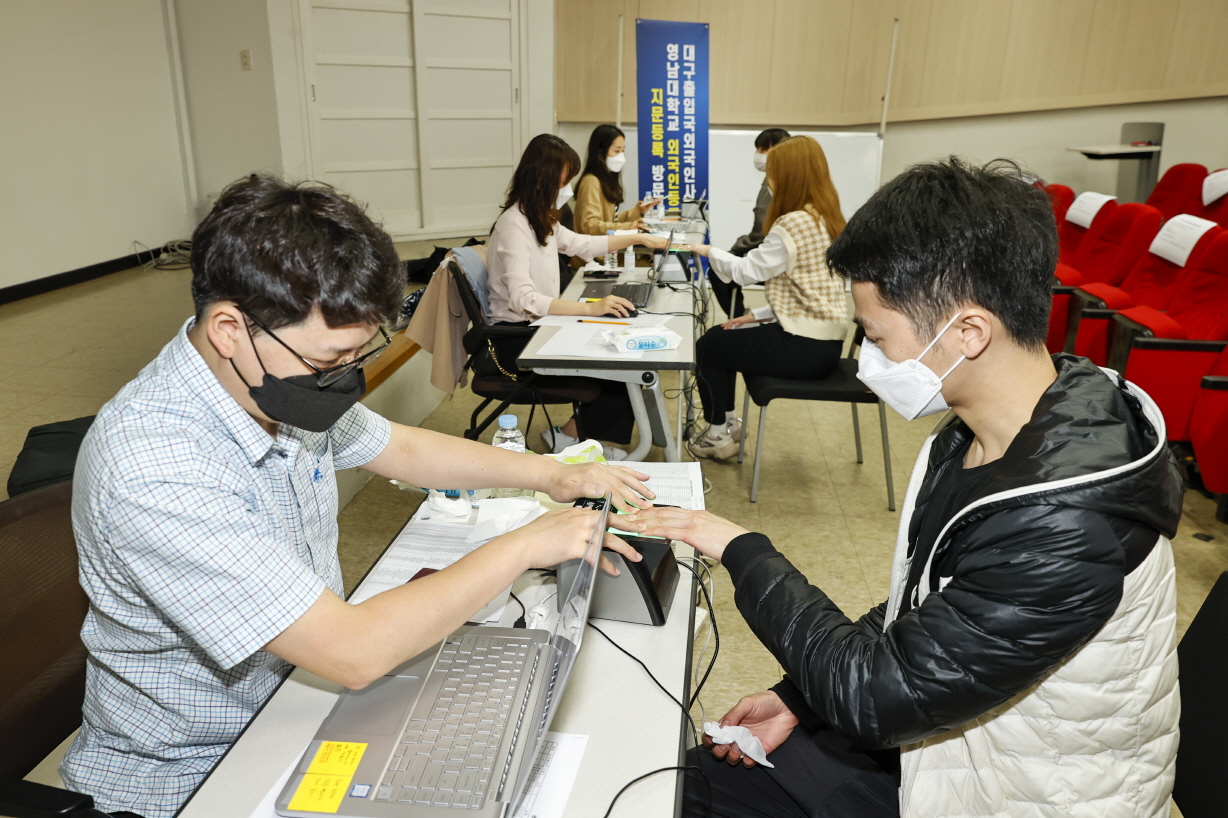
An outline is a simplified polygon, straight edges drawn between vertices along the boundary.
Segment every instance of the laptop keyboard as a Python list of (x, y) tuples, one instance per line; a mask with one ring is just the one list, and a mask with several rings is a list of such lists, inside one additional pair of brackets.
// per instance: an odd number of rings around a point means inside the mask
[(507, 725), (520, 716), (520, 708), (513, 713), (514, 698), (529, 655), (530, 639), (471, 635), (447, 638), (431, 672), (444, 680), (434, 701), (418, 703), (377, 791), (376, 800), (405, 802), (442, 807), (479, 809), (491, 788), (497, 788), (506, 772), (506, 760), (496, 757)]
[(645, 308), (653, 290), (652, 284), (644, 282), (633, 282), (616, 284), (612, 286), (611, 294), (631, 301), (638, 308)]

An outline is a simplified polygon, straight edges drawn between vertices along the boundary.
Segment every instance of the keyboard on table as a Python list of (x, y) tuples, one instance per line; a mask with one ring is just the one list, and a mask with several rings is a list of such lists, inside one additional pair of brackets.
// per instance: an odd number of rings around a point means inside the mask
[(442, 676), (443, 682), (434, 701), (418, 703), (386, 772), (376, 799), (475, 809), (480, 808), (488, 791), (500, 784), (511, 755), (498, 768), (496, 756), (508, 724), (514, 719), (519, 723), (520, 710), (513, 713), (514, 698), (529, 655), (530, 639), (467, 635), (447, 638), (431, 672)]
[(646, 307), (654, 286), (646, 282), (632, 282), (630, 283), (621, 283), (613, 285), (611, 294), (631, 301), (639, 309)]

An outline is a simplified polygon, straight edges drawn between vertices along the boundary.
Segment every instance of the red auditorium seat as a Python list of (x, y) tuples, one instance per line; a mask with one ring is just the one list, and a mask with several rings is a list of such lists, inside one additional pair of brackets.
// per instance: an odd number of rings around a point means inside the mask
[[(1107, 365), (1110, 324), (1114, 313), (1135, 306), (1148, 306), (1161, 311), (1165, 310), (1189, 268), (1197, 265), (1210, 245), (1222, 231), (1217, 225), (1187, 214), (1179, 214), (1167, 222), (1157, 235), (1148, 251), (1143, 253), (1118, 287), (1103, 283), (1092, 283), (1076, 289), (1071, 299), (1065, 350), (1088, 358), (1098, 365)], [(1185, 233), (1195, 243), (1184, 258), (1175, 254), (1171, 244), (1163, 240)]]
[(1055, 220), (1059, 227), (1059, 232), (1067, 212), (1074, 199), (1074, 192), (1069, 186), (1058, 184), (1046, 184), (1042, 188), (1049, 196), (1055, 215)]
[(1222, 522), (1228, 522), (1228, 350), (1220, 354), (1207, 375), (1203, 377), (1195, 401), (1191, 419), (1191, 441), (1200, 473), (1206, 489), (1221, 496), (1216, 517)]
[(1123, 373), (1127, 379), (1139, 385), (1156, 401), (1165, 416), (1169, 440), (1184, 441), (1190, 439), (1190, 414), (1199, 383), (1228, 343), (1228, 230), (1213, 239), (1197, 264), (1189, 265), (1165, 312), (1146, 306), (1131, 307), (1115, 314), (1110, 334), (1109, 367)]
[(1223, 187), (1223, 183), (1228, 181), (1228, 169), (1222, 169), (1209, 174), (1204, 183), (1204, 187), (1199, 200), (1200, 208), (1191, 212), (1201, 217), (1215, 222), (1224, 228), (1228, 230), (1228, 195), (1220, 194), (1207, 203), (1207, 197), (1214, 194)]
[(1159, 230), (1162, 218), (1156, 209), (1144, 204), (1128, 203), (1115, 208), (1105, 217), (1097, 216), (1070, 264), (1059, 263), (1055, 272), (1057, 284), (1054, 289), (1048, 341), (1049, 352), (1063, 351), (1066, 343), (1068, 314), (1074, 289), (1096, 282), (1118, 285), (1150, 244)]
[[(1070, 205), (1067, 206), (1067, 211), (1059, 225), (1059, 235), (1060, 261), (1068, 263), (1073, 259), (1084, 238), (1110, 215), (1117, 207), (1116, 199), (1111, 199), (1102, 205), (1089, 225), (1085, 226), (1076, 223), (1070, 220)], [(1092, 196), (1099, 195), (1092, 192)]]
[(1208, 171), (1204, 165), (1192, 163), (1185, 163), (1172, 166), (1164, 173), (1145, 202), (1160, 211), (1164, 219), (1169, 219), (1178, 214), (1185, 213), (1197, 214), (1201, 207), (1202, 185)]

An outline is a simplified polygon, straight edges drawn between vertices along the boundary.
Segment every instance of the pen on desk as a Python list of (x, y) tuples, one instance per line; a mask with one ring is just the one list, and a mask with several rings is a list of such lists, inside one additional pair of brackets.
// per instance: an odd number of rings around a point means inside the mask
[(603, 299), (597, 298), (583, 298), (579, 301), (585, 303), (592, 303), (601, 301)]
[(594, 320), (578, 319), (577, 323), (587, 323), (608, 324), (630, 326), (630, 322), (610, 321), (602, 321)]

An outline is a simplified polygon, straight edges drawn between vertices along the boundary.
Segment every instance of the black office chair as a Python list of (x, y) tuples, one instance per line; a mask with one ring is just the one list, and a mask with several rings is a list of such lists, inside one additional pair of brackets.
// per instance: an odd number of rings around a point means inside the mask
[(1216, 582), (1182, 639), (1178, 648), (1181, 699), (1180, 740), (1173, 797), (1184, 818), (1222, 818), (1228, 814), (1228, 789), (1224, 785), (1224, 738), (1228, 733), (1228, 708), (1224, 701), (1225, 680), (1228, 676), (1228, 572), (1223, 572)]
[[(484, 400), (472, 413), (470, 425), (463, 435), (475, 441), (493, 421), (511, 405), (532, 405), (526, 430), (531, 423), (536, 407), (549, 405), (590, 403), (600, 395), (600, 385), (587, 378), (538, 375), (518, 368), (515, 359), (537, 330), (527, 326), (498, 326), (489, 322), (476, 295), (459, 265), (454, 260), (448, 262), (447, 268), (455, 283), (471, 326), (461, 341), (470, 358), (465, 365), (473, 374), (470, 384), (472, 391)], [(481, 413), (494, 401), (499, 401), (498, 406), (483, 419), (479, 420)]]
[(78, 582), (78, 560), (71, 522), (72, 481), (41, 487), (0, 503), (0, 603), (0, 815), (39, 816), (105, 816), (93, 808), (92, 797), (21, 780), (81, 724), (87, 652), (79, 636), (89, 601)]
[[(857, 377), (858, 362), (855, 356), (865, 332), (858, 327), (848, 355), (837, 362), (837, 366), (827, 377), (816, 380), (796, 380), (757, 375), (743, 377), (746, 385), (742, 417), (749, 423), (749, 406), (752, 399), (760, 409), (750, 501), (756, 503), (759, 483), (768, 405), (773, 400), (784, 399), (793, 400), (847, 402), (852, 405), (853, 425), (858, 464), (863, 463), (858, 404), (877, 404), (879, 412), (889, 509), (895, 511), (894, 489), (885, 406)], [(743, 462), (746, 437), (744, 426), (737, 462)]]

